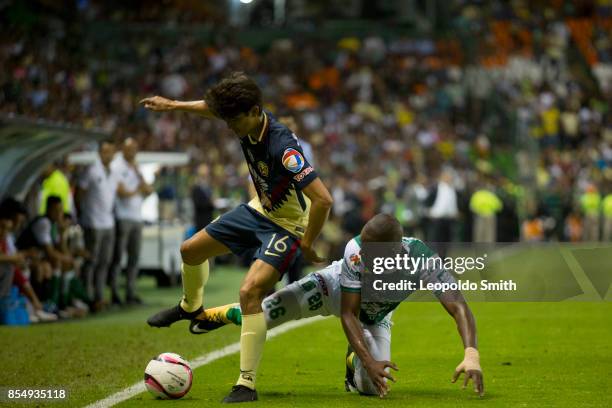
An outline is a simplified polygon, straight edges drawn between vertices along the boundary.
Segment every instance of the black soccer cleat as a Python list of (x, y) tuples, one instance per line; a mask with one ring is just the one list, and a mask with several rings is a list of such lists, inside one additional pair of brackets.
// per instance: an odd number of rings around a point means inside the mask
[(201, 314), (203, 310), (202, 306), (193, 312), (187, 312), (181, 308), (179, 303), (178, 305), (168, 309), (161, 311), (154, 315), (148, 318), (147, 322), (150, 326), (155, 327), (168, 327), (172, 324), (180, 320), (190, 320)]
[(245, 386), (241, 385), (234, 385), (229, 395), (225, 397), (222, 401), (222, 403), (231, 403), (250, 402), (258, 400), (257, 393), (256, 391)]

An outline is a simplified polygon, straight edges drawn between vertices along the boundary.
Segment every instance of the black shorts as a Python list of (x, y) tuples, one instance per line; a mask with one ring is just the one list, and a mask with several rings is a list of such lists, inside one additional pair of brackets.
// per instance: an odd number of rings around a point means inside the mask
[(273, 266), (282, 276), (294, 263), (300, 252), (300, 239), (268, 219), (254, 209), (245, 204), (241, 204), (236, 208), (224, 214), (205, 227), (206, 232), (216, 240), (228, 247), (236, 255), (241, 256), (254, 250), (253, 259), (259, 259)]

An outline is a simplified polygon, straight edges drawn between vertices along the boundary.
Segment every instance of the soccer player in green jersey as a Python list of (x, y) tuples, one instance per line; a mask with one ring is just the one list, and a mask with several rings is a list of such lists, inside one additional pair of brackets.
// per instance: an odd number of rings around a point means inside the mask
[[(401, 301), (371, 302), (362, 300), (361, 293), (365, 269), (363, 246), (369, 242), (401, 244), (400, 250), (412, 257), (428, 258), (437, 256), (428, 246), (416, 238), (402, 237), (402, 230), (398, 221), (392, 216), (380, 214), (371, 219), (363, 228), (360, 235), (350, 240), (345, 248), (344, 258), (285, 287), (265, 299), (262, 304), (268, 330), (288, 321), (320, 315), (334, 315), (340, 318), (350, 346), (347, 355), (347, 369), (345, 385), (347, 391), (357, 391), (363, 394), (384, 396), (388, 392), (387, 379), (393, 379), (388, 368), (398, 368), (390, 360), (391, 322), (392, 313)], [(484, 395), (484, 386), (477, 345), (475, 320), (460, 291), (449, 291), (444, 293), (434, 292), (439, 301), (456, 322), (465, 352), (464, 359), (457, 367), (453, 376), (454, 383), (461, 373), (465, 374), (464, 387), (471, 378), (476, 393)], [(208, 309), (191, 322), (190, 331), (195, 334), (206, 333), (228, 324), (241, 324), (242, 316), (239, 304), (231, 304)], [(455, 281), (451, 274), (445, 270), (428, 270), (424, 268), (416, 272), (416, 278), (430, 283)]]

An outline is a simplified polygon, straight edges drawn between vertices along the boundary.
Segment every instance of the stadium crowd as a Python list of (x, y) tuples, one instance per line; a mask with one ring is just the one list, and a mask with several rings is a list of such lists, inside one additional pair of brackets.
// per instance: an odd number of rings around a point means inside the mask
[[(584, 2), (584, 8), (565, 1), (525, 2), (456, 2), (452, 28), (455, 36), (436, 40), (398, 37), (387, 39), (374, 35), (329, 39), (287, 38), (275, 40), (264, 50), (237, 45), (228, 35), (203, 44), (192, 35), (170, 40), (155, 34), (144, 36), (126, 31), (118, 43), (108, 44), (82, 34), (89, 15), (83, 12), (81, 24), (67, 24), (59, 18), (39, 19), (37, 29), (0, 37), (0, 57), (5, 68), (0, 74), (0, 112), (108, 130), (117, 145), (129, 138), (143, 150), (185, 151), (192, 157), (190, 166), (162, 169), (153, 187), (166, 209), (162, 216), (170, 219), (199, 210), (190, 204), (193, 186), (198, 186), (210, 197), (229, 199), (228, 208), (247, 199), (249, 179), (238, 141), (222, 123), (176, 114), (152, 115), (136, 103), (141, 97), (157, 94), (176, 99), (201, 99), (206, 87), (232, 71), (244, 71), (259, 83), (274, 115), (292, 118), (295, 133), (312, 147), (312, 160), (334, 195), (333, 213), (323, 232), (321, 251), (334, 260), (347, 238), (358, 233), (365, 220), (380, 211), (395, 213), (408, 233), (433, 241), (612, 241), (612, 85), (595, 81), (577, 60), (586, 59), (570, 24), (573, 18), (589, 19), (598, 27), (609, 27), (610, 11), (603, 2)], [(105, 283), (88, 281), (79, 289), (74, 259), (91, 257), (84, 245), (67, 248), (45, 253), (49, 266), (30, 279), (33, 293), (48, 301), (51, 283), (61, 270), (74, 287), (74, 300), (56, 300), (51, 303), (83, 310), (85, 301), (98, 300), (96, 308), (102, 308), (101, 288)], [(611, 30), (597, 29), (590, 40), (598, 62), (612, 62)], [(48, 214), (58, 231), (54, 249), (77, 227), (70, 222), (78, 219), (83, 231), (94, 228), (79, 217)], [(28, 281), (18, 277), (27, 253), (17, 253), (4, 243), (0, 251), (11, 257), (16, 282)], [(60, 169), (73, 191), (83, 178), (83, 171), (70, 166)], [(12, 217), (3, 227), (5, 236), (25, 222)], [(36, 311), (42, 303), (29, 297)], [(103, 225), (107, 237), (114, 225)], [(11, 214), (28, 215), (20, 209)], [(110, 266), (97, 264), (100, 271)]]

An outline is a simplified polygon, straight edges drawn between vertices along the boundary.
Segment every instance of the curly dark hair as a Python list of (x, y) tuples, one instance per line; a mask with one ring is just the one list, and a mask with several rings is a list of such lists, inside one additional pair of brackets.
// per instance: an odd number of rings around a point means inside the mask
[(231, 119), (243, 113), (248, 113), (253, 106), (258, 106), (261, 110), (262, 102), (262, 94), (260, 89), (254, 81), (241, 72), (234, 72), (228, 77), (222, 80), (207, 91), (204, 98), (210, 110), (222, 119), (226, 120)]
[(16, 215), (20, 214), (28, 217), (28, 212), (26, 208), (22, 203), (11, 197), (6, 197), (0, 204), (0, 215), (6, 215), (11, 219), (15, 217)]

